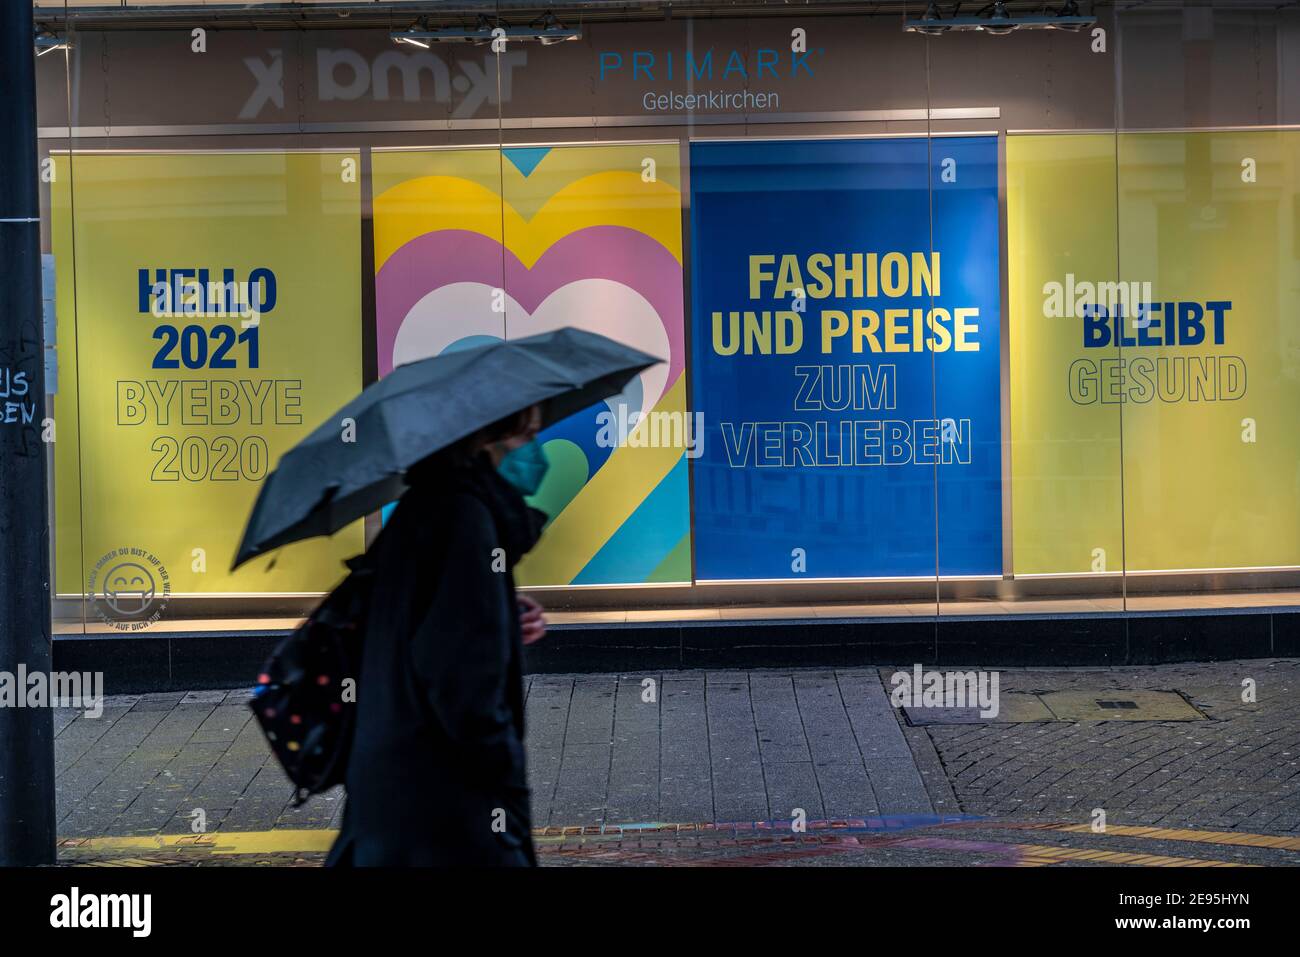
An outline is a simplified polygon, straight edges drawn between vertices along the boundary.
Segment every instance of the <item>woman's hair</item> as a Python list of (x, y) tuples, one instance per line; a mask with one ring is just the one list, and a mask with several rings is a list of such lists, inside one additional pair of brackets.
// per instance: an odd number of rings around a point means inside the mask
[(478, 437), (484, 445), (505, 439), (522, 431), (527, 425), (529, 418), (531, 406), (491, 423), (467, 439)]

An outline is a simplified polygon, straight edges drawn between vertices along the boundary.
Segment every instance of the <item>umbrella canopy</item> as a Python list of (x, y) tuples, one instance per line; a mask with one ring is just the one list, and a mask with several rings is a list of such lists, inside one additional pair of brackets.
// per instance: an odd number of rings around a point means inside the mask
[[(595, 333), (569, 327), (547, 333), (450, 352), (401, 366), (367, 388), (283, 456), (261, 488), (232, 568), (284, 544), (333, 532), (399, 498), (406, 487), (405, 472), (415, 464), (485, 426), (539, 403), (544, 427), (620, 392), (636, 374), (661, 360)], [(350, 418), (354, 441), (345, 441), (344, 427)]]

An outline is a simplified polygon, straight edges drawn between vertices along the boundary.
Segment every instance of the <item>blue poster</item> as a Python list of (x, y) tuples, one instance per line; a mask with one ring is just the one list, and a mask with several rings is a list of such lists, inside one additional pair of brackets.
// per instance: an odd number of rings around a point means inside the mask
[(692, 404), (703, 425), (704, 442), (694, 465), (695, 575), (700, 580), (858, 578), (996, 575), (1002, 572), (998, 152), (995, 136), (697, 143), (691, 145)]

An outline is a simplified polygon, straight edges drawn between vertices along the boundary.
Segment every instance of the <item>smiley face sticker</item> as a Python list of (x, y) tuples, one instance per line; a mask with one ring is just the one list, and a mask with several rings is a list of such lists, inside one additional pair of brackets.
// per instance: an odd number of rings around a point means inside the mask
[(106, 624), (119, 630), (132, 631), (144, 630), (159, 620), (170, 596), (170, 577), (162, 562), (145, 548), (124, 547), (112, 551), (101, 557), (92, 570), (88, 580), (87, 595), (101, 620)]
[(103, 600), (116, 614), (130, 618), (143, 614), (153, 602), (156, 592), (155, 581), (148, 569), (136, 562), (129, 561), (116, 564), (104, 577)]

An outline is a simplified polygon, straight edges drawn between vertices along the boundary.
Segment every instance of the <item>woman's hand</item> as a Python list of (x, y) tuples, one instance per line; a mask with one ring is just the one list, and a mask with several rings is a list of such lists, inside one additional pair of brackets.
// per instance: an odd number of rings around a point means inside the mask
[(520, 613), (520, 623), (523, 643), (528, 646), (538, 641), (546, 634), (546, 621), (543, 608), (537, 601), (525, 595), (518, 595), (517, 600)]

